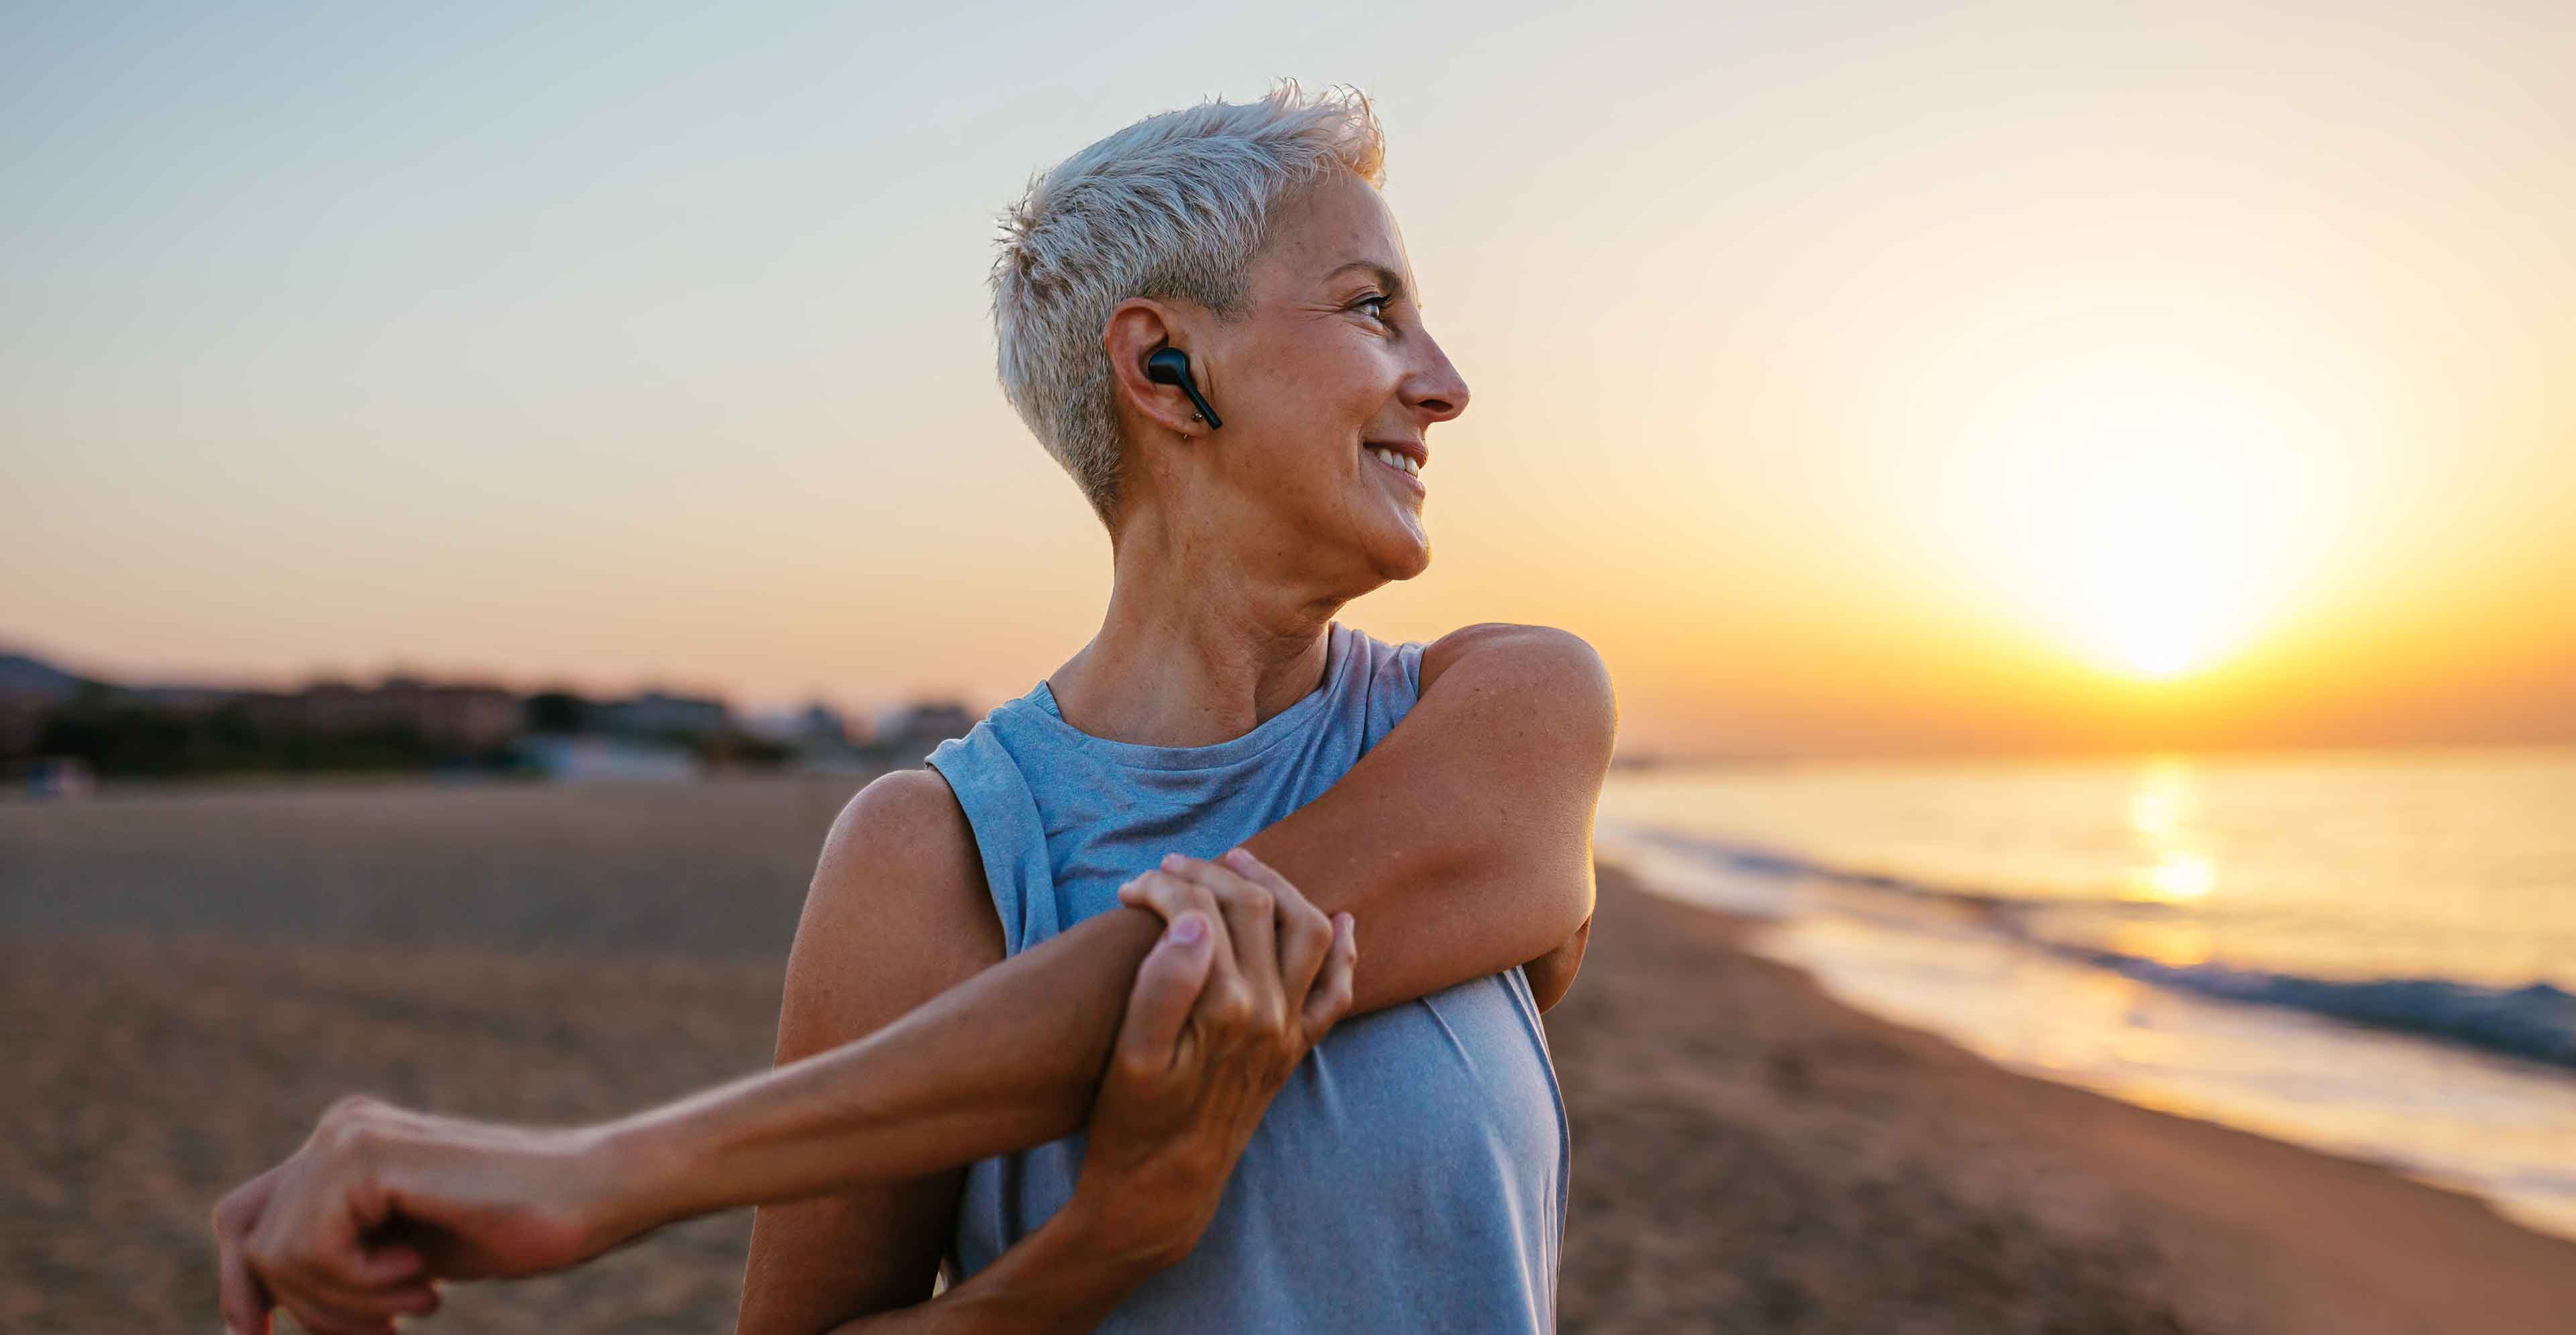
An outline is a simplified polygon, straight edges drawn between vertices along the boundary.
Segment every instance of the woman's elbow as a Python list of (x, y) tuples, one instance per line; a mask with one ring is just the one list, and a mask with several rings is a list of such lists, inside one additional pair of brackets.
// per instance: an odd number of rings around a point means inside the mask
[(1525, 965), (1524, 971), (1538, 1009), (1542, 1012), (1550, 1010), (1571, 990), (1585, 953), (1591, 923), (1588, 917), (1571, 936), (1555, 949)]

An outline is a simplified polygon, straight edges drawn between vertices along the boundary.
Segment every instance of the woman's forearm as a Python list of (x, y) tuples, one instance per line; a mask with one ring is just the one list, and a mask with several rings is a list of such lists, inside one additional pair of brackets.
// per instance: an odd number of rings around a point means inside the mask
[(1091, 1329), (1165, 1263), (1159, 1259), (1115, 1255), (1092, 1244), (1096, 1232), (1086, 1219), (1086, 1204), (1078, 1194), (1071, 1204), (960, 1285), (916, 1306), (859, 1317), (833, 1327), (828, 1335), (1050, 1335), (1054, 1332)]
[(1060, 1138), (1083, 1125), (1138, 967), (1162, 932), (1162, 921), (1147, 911), (1122, 908), (1097, 916), (958, 985), (865, 1039), (644, 1112), (603, 1128), (598, 1145), (608, 1194), (596, 1226), (618, 1242), (672, 1221), (727, 1208), (806, 1198), (855, 1183), (912, 1178)]
[(1243, 846), (1305, 890), (1318, 908), (1356, 916), (1365, 955), (1352, 1012), (1358, 1015), (1535, 961), (1551, 967), (1549, 1004), (1568, 987), (1594, 903), (1591, 828), (1616, 734), (1616, 701), (1598, 655), (1577, 638), (1544, 628), (1497, 625), (1462, 629), (1424, 652), (1420, 698), (1387, 735), (1322, 795), (1245, 841)]
[[(1354, 1016), (1571, 948), (1591, 913), (1590, 826), (1616, 716), (1590, 648), (1542, 635), (1460, 655), (1389, 735), (1322, 796), (1243, 843), (1327, 911), (1353, 911), (1368, 964), (1359, 971)], [(1124, 907), (1092, 919), (955, 987), (865, 1039), (621, 1121), (600, 1140), (615, 1199), (608, 1224), (617, 1239), (706, 1211), (811, 1197), (854, 1183), (912, 1178), (1063, 1137), (1083, 1123), (1136, 969), (1162, 930), (1154, 914)]]

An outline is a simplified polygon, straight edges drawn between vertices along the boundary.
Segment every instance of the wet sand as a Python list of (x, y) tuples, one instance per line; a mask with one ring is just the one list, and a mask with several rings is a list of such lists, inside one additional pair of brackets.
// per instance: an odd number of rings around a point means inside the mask
[[(215, 1318), (205, 1214), (222, 1190), (291, 1149), (329, 1098), (350, 1088), (471, 1115), (572, 1122), (617, 1113), (767, 1064), (786, 944), (821, 831), (856, 780), (769, 780), (691, 786), (569, 789), (390, 785), (146, 795), (61, 807), (0, 804), (0, 1243), (0, 1331), (212, 1330)], [(2576, 1331), (2576, 1246), (2514, 1228), (2474, 1201), (2355, 1164), (2010, 1075), (1937, 1039), (1871, 1020), (1827, 999), (1799, 973), (1741, 951), (1743, 923), (1651, 899), (1609, 867), (1585, 975), (1549, 1025), (1576, 1137), (1560, 1314), (1566, 1331)], [(577, 1273), (510, 1286), (456, 1286), (434, 1328), (466, 1332), (723, 1331), (735, 1310), (748, 1215), (673, 1227)]]
[(1577, 1145), (1560, 1314), (1566, 1330), (2576, 1332), (2576, 1244), (2520, 1228), (2478, 1201), (2382, 1169), (2010, 1073), (1939, 1038), (1865, 1016), (1829, 998), (1803, 973), (1741, 949), (1752, 923), (1646, 896), (1619, 868), (1605, 866), (1593, 943), (1578, 985), (1548, 1023)]

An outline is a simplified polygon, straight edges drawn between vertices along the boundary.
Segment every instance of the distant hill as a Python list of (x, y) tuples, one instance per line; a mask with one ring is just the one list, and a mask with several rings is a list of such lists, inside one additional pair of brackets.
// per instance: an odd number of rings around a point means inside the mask
[(36, 698), (50, 702), (69, 700), (86, 684), (85, 679), (30, 656), (16, 653), (0, 653), (0, 697)]

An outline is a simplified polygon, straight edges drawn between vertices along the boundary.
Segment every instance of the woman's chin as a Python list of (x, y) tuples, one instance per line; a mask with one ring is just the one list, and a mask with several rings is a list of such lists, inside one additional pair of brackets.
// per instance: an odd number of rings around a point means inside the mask
[(1382, 558), (1378, 563), (1380, 576), (1392, 582), (1408, 580), (1423, 574), (1430, 562), (1431, 552), (1427, 536), (1415, 534), (1410, 542), (1392, 545), (1383, 551)]
[(1430, 540), (1417, 514), (1371, 516), (1322, 543), (1352, 559), (1352, 565), (1382, 582), (1406, 581), (1423, 573), (1430, 561)]

